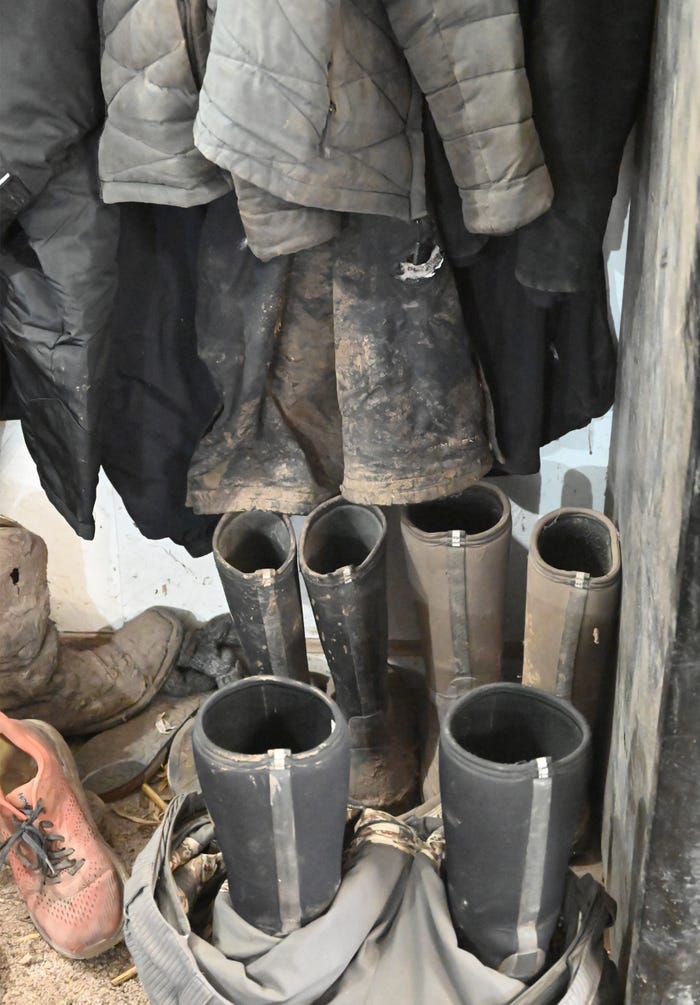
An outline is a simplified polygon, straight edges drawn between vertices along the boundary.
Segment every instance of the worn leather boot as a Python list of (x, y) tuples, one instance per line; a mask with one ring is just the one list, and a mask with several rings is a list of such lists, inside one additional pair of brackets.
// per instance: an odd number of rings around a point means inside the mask
[(127, 720), (145, 708), (160, 689), (177, 660), (183, 637), (183, 625), (173, 610), (154, 606), (132, 619), (115, 632), (89, 644), (61, 641), (57, 649), (56, 660), (48, 680), (42, 681), (32, 675), (30, 666), (22, 675), (26, 690), (20, 704), (4, 698), (4, 709), (17, 718), (41, 718), (65, 736), (100, 732)]
[(300, 540), (300, 566), (335, 689), (335, 699), (348, 721), (352, 745), (350, 797), (366, 805), (398, 813), (415, 803), (417, 770), (410, 695), (401, 686), (401, 671), (387, 668), (386, 520), (379, 507), (355, 505), (338, 496), (320, 505), (309, 515)]
[(44, 722), (32, 720), (18, 721), (0, 713), (0, 865), (9, 862), (20, 895), (38, 932), (61, 955), (75, 959), (89, 959), (107, 950), (121, 940), (124, 868), (115, 853), (103, 841), (92, 818), (70, 750), (56, 730)]
[(434, 797), (439, 790), (437, 750), (440, 724), (449, 708), (460, 696), (478, 685), (499, 681), (501, 673), (505, 589), (511, 534), (511, 513), (509, 500), (499, 488), (487, 482), (480, 482), (459, 495), (444, 500), (405, 507), (402, 511), (401, 528), (410, 580), (416, 599), (427, 677), (429, 699), (424, 723), (424, 744), (421, 768), (424, 800)]
[(21, 702), (44, 687), (50, 679), (56, 664), (58, 641), (56, 629), (50, 619), (50, 601), (47, 580), (47, 550), (43, 540), (16, 522), (0, 516), (0, 708), (8, 707)]
[(166, 608), (153, 607), (125, 624), (121, 629), (101, 640), (88, 643), (59, 642), (57, 631), (49, 616), (49, 593), (47, 583), (47, 548), (42, 539), (15, 522), (0, 517), (0, 707), (14, 717), (43, 719), (65, 735), (99, 732), (131, 717), (145, 707), (159, 690), (178, 657), (183, 636), (183, 626), (176, 613)]
[(606, 771), (615, 681), (621, 565), (618, 533), (613, 523), (602, 514), (588, 509), (562, 508), (543, 516), (533, 528), (528, 561), (523, 684), (536, 686), (571, 701), (587, 720), (593, 732), (593, 767), (587, 835), (580, 834), (578, 845), (591, 845), (596, 839)]
[(347, 726), (339, 708), (317, 689), (303, 683), (277, 677), (252, 676), (222, 688), (207, 699), (197, 715), (193, 735), (194, 758), (204, 799), (211, 816), (227, 869), (229, 897), (236, 912), (250, 924), (270, 934), (285, 935), (319, 916), (329, 905), (339, 888), (347, 803), (350, 747)]
[(291, 521), (286, 515), (258, 510), (225, 514), (218, 523), (213, 538), (213, 553), (228, 605), (250, 673), (274, 675), (309, 682), (309, 677), (296, 557), (296, 542)]
[(562, 903), (569, 856), (585, 795), (590, 765), (590, 732), (584, 718), (568, 702), (536, 689), (514, 684), (498, 683), (477, 688), (461, 698), (450, 709), (443, 724), (440, 741), (440, 779), (445, 836), (447, 890), (451, 913), (462, 946), (474, 952), (482, 962), (509, 976), (529, 981), (543, 969)]

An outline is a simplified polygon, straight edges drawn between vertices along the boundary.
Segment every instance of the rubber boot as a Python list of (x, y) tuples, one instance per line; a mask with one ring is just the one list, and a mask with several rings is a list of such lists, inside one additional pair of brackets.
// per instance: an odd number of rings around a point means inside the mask
[(213, 538), (213, 552), (217, 568), (250, 673), (274, 675), (309, 682), (309, 677), (296, 557), (296, 542), (291, 522), (287, 516), (271, 512), (254, 510), (225, 514), (218, 523)]
[(523, 682), (570, 700), (588, 721), (593, 733), (593, 765), (588, 834), (579, 838), (579, 845), (591, 844), (597, 836), (606, 770), (614, 693), (621, 570), (619, 539), (615, 525), (601, 513), (585, 509), (563, 508), (543, 516), (533, 529), (528, 560)]
[(339, 887), (347, 804), (350, 746), (347, 725), (338, 707), (318, 690), (300, 682), (267, 676), (253, 676), (214, 691), (198, 712), (193, 734), (194, 757), (202, 792), (213, 822), (227, 871), (229, 895), (235, 911), (254, 927), (271, 934), (284, 935), (314, 919), (328, 907)]
[(361, 804), (399, 813), (415, 803), (417, 772), (415, 742), (409, 710), (409, 695), (402, 693), (400, 673), (387, 668), (386, 520), (379, 507), (355, 505), (338, 496), (320, 505), (309, 515), (300, 540), (300, 566), (335, 689), (335, 699), (348, 721), (352, 746), (350, 795)]
[(511, 513), (509, 500), (498, 487), (482, 481), (457, 496), (440, 501), (407, 507), (402, 510), (401, 527), (410, 581), (416, 598), (427, 678), (429, 700), (425, 712), (422, 764), (423, 798), (428, 799), (438, 794), (439, 788), (437, 748), (441, 721), (459, 696), (479, 685), (499, 681), (501, 673), (505, 592), (511, 534)]
[(461, 945), (476, 954), (483, 963), (511, 977), (529, 981), (543, 969), (563, 899), (569, 854), (584, 800), (590, 766), (590, 730), (584, 718), (567, 702), (536, 689), (514, 684), (497, 683), (478, 688), (459, 699), (449, 710), (440, 733), (440, 777), (445, 835), (447, 892), (451, 912)]

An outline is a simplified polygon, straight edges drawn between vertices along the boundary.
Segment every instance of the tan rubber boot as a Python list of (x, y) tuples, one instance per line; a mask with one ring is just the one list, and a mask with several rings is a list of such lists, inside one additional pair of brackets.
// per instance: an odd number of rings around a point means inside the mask
[(615, 677), (621, 568), (618, 533), (613, 523), (602, 514), (589, 509), (561, 508), (542, 517), (533, 529), (528, 560), (523, 682), (572, 701), (589, 723), (593, 737), (593, 768), (588, 836), (576, 843), (591, 845), (601, 804), (607, 760)]
[(426, 668), (430, 702), (426, 711), (425, 734), (422, 770), (424, 800), (439, 793), (437, 753), (440, 723), (459, 696), (482, 684), (500, 681), (501, 669), (505, 588), (511, 533), (510, 501), (501, 490), (489, 482), (480, 482), (459, 495), (435, 502), (409, 506), (402, 511), (401, 527), (410, 581), (416, 598)]

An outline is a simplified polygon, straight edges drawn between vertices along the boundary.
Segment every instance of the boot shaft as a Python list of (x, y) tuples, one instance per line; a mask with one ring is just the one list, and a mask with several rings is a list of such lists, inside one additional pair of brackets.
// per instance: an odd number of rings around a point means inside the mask
[(621, 573), (621, 561), (618, 533), (613, 523), (601, 513), (585, 509), (563, 508), (543, 516), (533, 529), (528, 562), (523, 684), (536, 686), (570, 700), (585, 717), (593, 733), (593, 769), (590, 796), (590, 817), (579, 838), (579, 846), (594, 849), (599, 839), (614, 697)]
[(320, 505), (308, 518), (300, 541), (300, 568), (308, 590), (317, 627), (335, 686), (337, 703), (348, 719), (360, 718), (368, 720), (383, 713), (387, 655), (386, 542), (386, 520), (379, 507), (354, 505), (339, 497)]
[(340, 710), (322, 693), (306, 684), (274, 677), (258, 676), (243, 679), (214, 693), (199, 710), (193, 733), (193, 750), (201, 788), (216, 831), (227, 869), (230, 897), (235, 910), (252, 925), (272, 934), (287, 934), (325, 911), (339, 887), (348, 789), (350, 747), (347, 726)]
[(602, 514), (585, 509), (563, 508), (543, 516), (533, 528), (528, 563), (523, 683), (534, 685), (572, 701), (590, 719), (595, 719), (597, 702), (596, 696), (614, 671), (621, 570), (619, 541), (616, 527)]
[(479, 483), (453, 499), (406, 507), (402, 513), (401, 526), (410, 580), (416, 600), (430, 690), (442, 698), (451, 698), (478, 685), (499, 680), (501, 667), (505, 589), (511, 534), (510, 503), (502, 491), (489, 483)]
[[(40, 653), (49, 627), (49, 594), (47, 582), (47, 548), (42, 539), (14, 521), (0, 516), (0, 674), (6, 669), (13, 671), (32, 663)], [(2, 687), (0, 683), (0, 699), (2, 699)]]
[(251, 673), (291, 678), (308, 682), (309, 678), (296, 558), (296, 542), (291, 522), (286, 515), (254, 510), (245, 512), (225, 514), (220, 520), (213, 537), (213, 553), (230, 611)]

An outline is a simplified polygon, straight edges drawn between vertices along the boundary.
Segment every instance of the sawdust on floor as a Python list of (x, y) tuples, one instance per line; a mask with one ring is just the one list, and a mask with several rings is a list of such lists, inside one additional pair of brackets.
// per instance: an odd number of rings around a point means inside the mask
[[(137, 977), (116, 987), (110, 982), (132, 966), (131, 956), (123, 943), (93, 960), (75, 961), (62, 957), (38, 936), (15, 885), (9, 867), (0, 870), (0, 1004), (5, 1005), (148, 1005), (148, 999)], [(140, 791), (106, 806), (98, 800), (93, 802), (95, 818), (105, 839), (118, 852), (129, 870), (138, 853), (154, 832), (156, 824), (142, 825), (117, 815), (117, 811), (141, 818), (154, 818), (163, 816)]]

